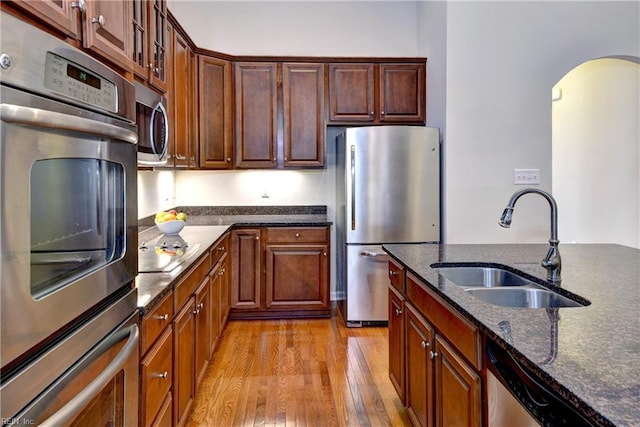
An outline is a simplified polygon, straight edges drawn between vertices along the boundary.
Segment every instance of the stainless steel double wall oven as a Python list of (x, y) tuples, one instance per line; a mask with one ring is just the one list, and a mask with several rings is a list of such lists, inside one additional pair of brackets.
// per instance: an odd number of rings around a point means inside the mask
[(3, 12), (0, 57), (1, 96), (0, 185), (0, 363), (0, 404), (2, 424), (59, 425), (135, 425), (137, 420), (138, 371), (138, 330), (137, 293), (132, 284), (137, 272), (137, 207), (135, 96), (133, 85), (121, 76), (70, 45)]

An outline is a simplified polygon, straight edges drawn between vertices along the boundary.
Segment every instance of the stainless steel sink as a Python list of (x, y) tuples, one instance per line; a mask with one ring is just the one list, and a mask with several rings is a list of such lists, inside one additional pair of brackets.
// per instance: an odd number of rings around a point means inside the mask
[(467, 287), (489, 287), (487, 288), (500, 287), (522, 286), (526, 285), (535, 283), (508, 270), (496, 267), (468, 266), (448, 266), (446, 267), (435, 267), (439, 274), (457, 285)]
[[(517, 273), (498, 266), (484, 266), (437, 263), (430, 266), (443, 277), (455, 284), (463, 288), (466, 292), (483, 301), (494, 305), (521, 308), (583, 307), (591, 303), (578, 296), (576, 300), (549, 289), (544, 286)], [(578, 300), (584, 300), (584, 304)]]
[(503, 288), (473, 288), (465, 289), (466, 292), (481, 300), (494, 305), (509, 307), (524, 308), (548, 308), (571, 307), (583, 307), (584, 305), (578, 302), (552, 291), (544, 289), (526, 286), (527, 287)]

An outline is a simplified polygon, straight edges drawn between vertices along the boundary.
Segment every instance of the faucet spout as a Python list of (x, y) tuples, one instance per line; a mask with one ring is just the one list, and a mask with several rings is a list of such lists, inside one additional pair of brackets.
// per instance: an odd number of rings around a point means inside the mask
[(530, 193), (539, 195), (546, 199), (550, 207), (550, 237), (549, 242), (550, 246), (546, 255), (541, 264), (547, 271), (547, 280), (552, 283), (557, 284), (561, 283), (561, 259), (558, 247), (559, 242), (558, 235), (557, 203), (551, 194), (541, 190), (533, 188), (527, 188), (514, 193), (511, 197), (499, 221), (499, 225), (506, 228), (510, 227), (513, 213), (517, 200), (524, 195)]

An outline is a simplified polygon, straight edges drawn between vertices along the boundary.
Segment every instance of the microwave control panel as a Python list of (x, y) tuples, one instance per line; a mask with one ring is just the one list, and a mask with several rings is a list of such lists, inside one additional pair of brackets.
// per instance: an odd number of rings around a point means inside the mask
[(47, 52), (45, 67), (45, 87), (63, 95), (77, 100), (106, 110), (112, 112), (117, 112), (117, 93), (114, 83), (58, 55)]

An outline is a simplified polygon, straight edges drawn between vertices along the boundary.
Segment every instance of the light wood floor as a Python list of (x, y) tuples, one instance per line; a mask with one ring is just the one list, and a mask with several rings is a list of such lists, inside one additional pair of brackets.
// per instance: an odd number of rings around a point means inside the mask
[(387, 328), (346, 328), (340, 317), (330, 319), (229, 321), (197, 395), (188, 427), (211, 426), (410, 426), (409, 420), (388, 377), (388, 346)]

